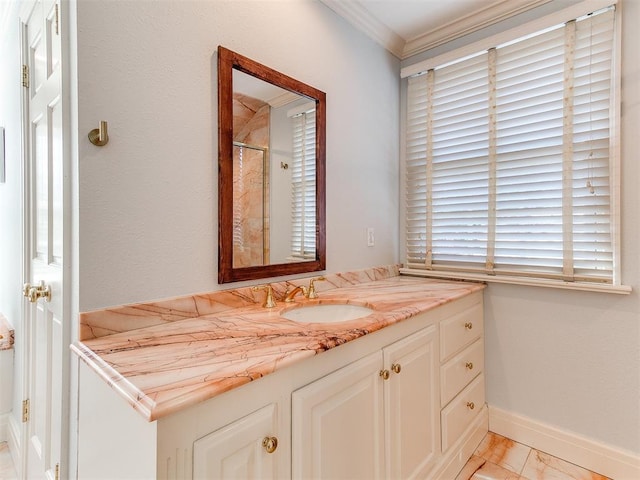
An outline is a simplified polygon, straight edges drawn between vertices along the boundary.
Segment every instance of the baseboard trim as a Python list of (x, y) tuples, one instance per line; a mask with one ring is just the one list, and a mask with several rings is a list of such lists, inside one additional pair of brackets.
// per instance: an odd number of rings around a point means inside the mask
[(489, 430), (536, 449), (578, 465), (600, 474), (616, 480), (640, 480), (640, 456), (631, 452), (607, 445), (532, 419), (494, 407), (489, 406)]
[(22, 471), (21, 446), (21, 435), (22, 425), (17, 421), (13, 415), (9, 415), (8, 420), (8, 437), (7, 439), (9, 450), (11, 454), (15, 469), (16, 469), (18, 476), (17, 478), (21, 478)]
[(5, 413), (0, 415), (0, 443), (9, 441), (8, 440), (8, 431), (9, 413)]

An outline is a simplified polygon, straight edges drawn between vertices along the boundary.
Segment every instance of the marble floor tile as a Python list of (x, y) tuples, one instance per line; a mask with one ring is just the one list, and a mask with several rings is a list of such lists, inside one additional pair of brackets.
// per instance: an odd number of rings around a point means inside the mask
[(470, 480), (521, 480), (519, 474), (491, 462), (487, 461), (474, 473)]
[(475, 453), (467, 463), (456, 480), (612, 480), (607, 477), (595, 473), (548, 454), (539, 451), (496, 434), (489, 432), (478, 447)]
[(476, 455), (472, 455), (472, 456), (460, 472), (456, 478), (456, 480), (468, 480), (472, 478), (476, 471), (486, 463), (486, 460)]
[(609, 480), (608, 478), (545, 453), (533, 450), (530, 455), (521, 473), (523, 480)]
[(489, 432), (476, 450), (475, 455), (482, 457), (488, 462), (492, 463), (512, 472), (521, 472), (531, 451), (530, 447), (524, 445), (502, 436)]
[(0, 480), (16, 480), (17, 476), (8, 447), (6, 442), (2, 442), (4, 443), (0, 443)]

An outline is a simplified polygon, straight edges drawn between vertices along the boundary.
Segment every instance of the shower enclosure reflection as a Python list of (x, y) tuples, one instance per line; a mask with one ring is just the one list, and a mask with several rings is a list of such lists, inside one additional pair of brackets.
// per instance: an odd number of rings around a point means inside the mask
[(262, 146), (245, 144), (240, 142), (234, 142), (233, 171), (233, 268), (239, 268), (270, 263), (269, 230), (269, 178), (268, 149)]

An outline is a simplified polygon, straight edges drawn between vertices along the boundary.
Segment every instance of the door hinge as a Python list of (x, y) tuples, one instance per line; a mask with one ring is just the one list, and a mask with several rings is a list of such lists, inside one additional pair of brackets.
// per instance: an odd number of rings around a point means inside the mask
[(60, 478), (60, 474), (59, 476), (60, 470), (60, 465), (58, 462), (55, 467), (55, 474), (54, 478), (55, 480), (59, 480)]
[(59, 6), (57, 2), (55, 5), (55, 31), (56, 35), (59, 35)]
[(22, 422), (24, 423), (29, 421), (30, 409), (30, 401), (29, 399), (25, 399), (22, 403)]
[(22, 65), (22, 86), (26, 88), (29, 88), (29, 69), (28, 65)]

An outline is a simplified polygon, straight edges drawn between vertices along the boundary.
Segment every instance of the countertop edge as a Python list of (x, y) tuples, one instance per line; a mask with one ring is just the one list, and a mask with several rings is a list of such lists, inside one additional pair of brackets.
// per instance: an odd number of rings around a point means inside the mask
[(106, 362), (80, 341), (70, 345), (70, 349), (101, 378), (147, 420), (151, 421), (155, 420), (153, 412), (156, 410), (156, 403), (143, 392), (136, 387)]
[[(71, 345), (71, 350), (92, 370), (122, 397), (149, 422), (151, 422), (237, 388), (306, 358), (311, 358), (342, 344), (347, 343), (395, 324), (473, 294), (485, 288), (485, 284), (469, 282), (457, 282), (465, 285), (466, 289), (435, 301), (426, 308), (422, 305), (409, 308), (405, 305), (400, 311), (396, 310), (380, 312), (376, 316), (383, 315), (388, 318), (381, 319), (370, 329), (364, 329), (358, 335), (319, 350), (307, 350), (295, 352), (289, 356), (277, 361), (271, 366), (262, 365), (263, 370), (253, 370), (252, 375), (242, 376), (235, 376), (233, 383), (222, 382), (222, 386), (218, 386), (216, 391), (212, 392), (210, 385), (206, 384), (194, 386), (180, 395), (168, 398), (150, 396), (145, 393), (116, 369), (118, 365), (112, 366), (82, 341), (78, 341)], [(443, 283), (452, 284), (445, 280)]]

